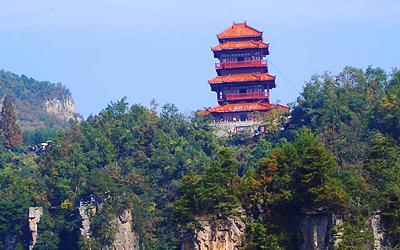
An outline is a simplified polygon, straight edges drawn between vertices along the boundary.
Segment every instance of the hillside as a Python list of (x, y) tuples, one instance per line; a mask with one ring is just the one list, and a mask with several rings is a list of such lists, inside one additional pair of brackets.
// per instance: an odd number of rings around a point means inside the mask
[(47, 127), (56, 128), (68, 128), (71, 121), (78, 121), (82, 120), (81, 116), (75, 112), (75, 105), (70, 92), (67, 88), (60, 83), (56, 84), (45, 81), (37, 81), (24, 75), (21, 76), (2, 70), (0, 72), (0, 102), (6, 95), (11, 100), (16, 111), (19, 125), (23, 130)]
[[(30, 155), (16, 150), (0, 150), (0, 249), (27, 249), (33, 230), (37, 240), (34, 249), (109, 249), (123, 241), (124, 232), (130, 232), (132, 245), (128, 249), (141, 250), (192, 249), (193, 243), (203, 246), (229, 241), (228, 234), (237, 239), (230, 249), (250, 250), (263, 249), (292, 250), (313, 249), (400, 249), (400, 243), (400, 97), (400, 72), (395, 69), (389, 75), (381, 69), (370, 67), (364, 70), (347, 67), (336, 75), (329, 74), (315, 75), (305, 86), (284, 129), (273, 130), (249, 139), (239, 135), (230, 141), (215, 137), (207, 117), (200, 116), (184, 117), (172, 103), (164, 105), (161, 114), (137, 104), (129, 106), (125, 99), (109, 105), (101, 112), (61, 133), (43, 153)], [(41, 211), (40, 221), (29, 233), (27, 213), (30, 206), (32, 213)], [(377, 238), (375, 223), (378, 219), (381, 238)], [(321, 220), (312, 222), (317, 216)]]

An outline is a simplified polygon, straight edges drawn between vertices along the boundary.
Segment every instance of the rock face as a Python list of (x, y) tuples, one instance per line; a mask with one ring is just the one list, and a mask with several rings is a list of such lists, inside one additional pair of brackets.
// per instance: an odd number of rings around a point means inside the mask
[(28, 216), (29, 231), (31, 235), (29, 242), (29, 250), (32, 250), (36, 243), (37, 238), (38, 236), (38, 232), (37, 225), (40, 221), (40, 219), (43, 213), (43, 208), (41, 207), (29, 207)]
[(117, 217), (113, 222), (117, 231), (115, 238), (113, 249), (114, 250), (139, 250), (139, 235), (132, 231), (133, 217), (130, 210), (125, 210), (122, 214)]
[(198, 220), (204, 230), (198, 231), (192, 231), (187, 233), (184, 237), (182, 241), (181, 250), (236, 250), (244, 244), (244, 238), (245, 224), (240, 220), (233, 219), (229, 218), (224, 221), (219, 221), (214, 218), (209, 219), (204, 219)]
[(309, 210), (307, 211), (303, 211), (300, 217), (298, 228), (298, 235), (302, 242), (299, 247), (300, 250), (322, 250), (330, 249), (333, 244), (331, 234), (331, 230), (333, 226), (333, 222), (332, 217), (328, 213), (324, 213), (320, 211)]
[(47, 113), (56, 117), (63, 120), (68, 120), (72, 119), (77, 121), (79, 122), (83, 119), (76, 113), (75, 112), (75, 105), (71, 95), (65, 95), (62, 99), (58, 99), (56, 98), (50, 99), (44, 102), (44, 109)]
[(95, 211), (96, 208), (93, 206), (80, 206), (79, 209), (80, 230), (81, 236), (88, 240), (88, 238), (89, 240), (91, 235), (90, 226), (90, 218), (94, 215)]
[(369, 249), (378, 250), (388, 249), (386, 248), (388, 245), (387, 238), (385, 234), (385, 226), (382, 220), (381, 216), (379, 212), (378, 212), (374, 214), (367, 220), (367, 224), (369, 228), (369, 231), (373, 234), (374, 238), (373, 246), (370, 246)]
[[(139, 236), (132, 230), (134, 219), (132, 215), (130, 210), (124, 210), (120, 215), (115, 217), (115, 218), (112, 222), (116, 231), (115, 238), (113, 246), (109, 247), (106, 246), (101, 249), (104, 250), (139, 250)], [(80, 228), (81, 236), (88, 240), (91, 238), (90, 219), (91, 217), (95, 216), (97, 207), (93, 206), (89, 205), (90, 206), (81, 206), (79, 209), (79, 215), (81, 224)]]
[[(332, 228), (339, 226), (344, 222), (341, 219), (333, 215), (319, 211), (313, 210), (309, 210), (307, 211), (302, 211), (299, 222), (298, 233), (302, 243), (299, 247), (300, 250), (324, 250), (337, 248), (341, 240), (340, 236), (347, 233), (342, 230), (333, 236), (332, 232)], [(373, 234), (373, 244), (366, 244), (366, 248), (370, 250), (382, 250), (387, 249), (388, 244), (385, 232), (385, 227), (379, 212), (372, 214), (366, 222), (366, 227), (369, 232)]]

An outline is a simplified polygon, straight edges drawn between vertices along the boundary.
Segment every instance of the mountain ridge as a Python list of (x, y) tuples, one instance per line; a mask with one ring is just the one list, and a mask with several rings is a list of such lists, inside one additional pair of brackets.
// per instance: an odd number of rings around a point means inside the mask
[(74, 121), (79, 122), (83, 120), (81, 115), (75, 111), (75, 104), (73, 100), (72, 95), (68, 89), (60, 83), (55, 84), (48, 81), (37, 81), (31, 77), (29, 78), (23, 74), (20, 76), (9, 71), (0, 70), (0, 100), (3, 100), (5, 96), (8, 96), (13, 104), (18, 117), (18, 123), (22, 130), (28, 130), (47, 127), (56, 128), (68, 128), (70, 123)]

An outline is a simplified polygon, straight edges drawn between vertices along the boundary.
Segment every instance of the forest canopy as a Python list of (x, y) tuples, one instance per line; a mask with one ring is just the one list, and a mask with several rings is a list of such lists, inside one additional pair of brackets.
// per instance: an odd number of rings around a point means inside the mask
[[(291, 112), (291, 119), (284, 124), (284, 128), (234, 142), (215, 137), (209, 118), (194, 114), (187, 118), (172, 104), (164, 105), (161, 112), (139, 105), (129, 105), (125, 99), (111, 103), (97, 115), (92, 115), (79, 124), (75, 124), (52, 139), (53, 145), (39, 155), (2, 147), (0, 151), (0, 248), (4, 250), (7, 237), (14, 237), (17, 249), (27, 248), (26, 211), (31, 206), (44, 207), (43, 221), (38, 225), (41, 237), (34, 249), (99, 249), (103, 246), (112, 244), (115, 233), (110, 223), (113, 217), (127, 210), (132, 212), (135, 222), (134, 229), (140, 236), (140, 244), (143, 249), (179, 249), (182, 235), (194, 229), (200, 229), (197, 221), (203, 216), (218, 215), (221, 220), (230, 216), (246, 215), (246, 241), (241, 249), (298, 249), (300, 239), (293, 224), (303, 210), (318, 210), (340, 217), (344, 223), (333, 230), (344, 232), (338, 249), (365, 249), (366, 244), (371, 242), (371, 234), (364, 228), (371, 214), (380, 213), (386, 224), (386, 232), (392, 249), (400, 248), (400, 164), (399, 160), (400, 114), (400, 72), (396, 69), (388, 73), (379, 68), (368, 67), (364, 70), (347, 67), (335, 75), (328, 73), (313, 76), (306, 84)], [(88, 200), (92, 196), (105, 201), (100, 212), (91, 219), (93, 242), (80, 237), (77, 207), (81, 200)]]

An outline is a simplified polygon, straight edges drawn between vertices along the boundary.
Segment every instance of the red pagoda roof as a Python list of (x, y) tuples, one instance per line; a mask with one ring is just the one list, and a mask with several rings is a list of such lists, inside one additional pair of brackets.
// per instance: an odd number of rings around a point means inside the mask
[(285, 106), (277, 104), (263, 103), (258, 102), (254, 102), (252, 103), (239, 103), (220, 105), (212, 108), (208, 108), (202, 111), (198, 112), (201, 115), (207, 115), (211, 113), (215, 113), (234, 112), (241, 112), (262, 111), (267, 111), (275, 108), (279, 108), (289, 110), (289, 108)]
[(212, 51), (217, 51), (235, 49), (239, 49), (258, 48), (268, 48), (270, 44), (266, 44), (261, 41), (240, 41), (238, 42), (233, 42), (221, 43), (216, 46), (211, 48)]
[(262, 32), (259, 31), (249, 26), (248, 26), (245, 21), (244, 23), (233, 23), (233, 25), (229, 28), (217, 35), (217, 39), (230, 38), (251, 37), (258, 37), (262, 36)]
[(260, 81), (270, 81), (275, 80), (276, 77), (265, 73), (261, 74), (244, 74), (234, 75), (222, 76), (218, 76), (208, 81), (209, 84), (216, 84), (228, 82), (241, 82)]

